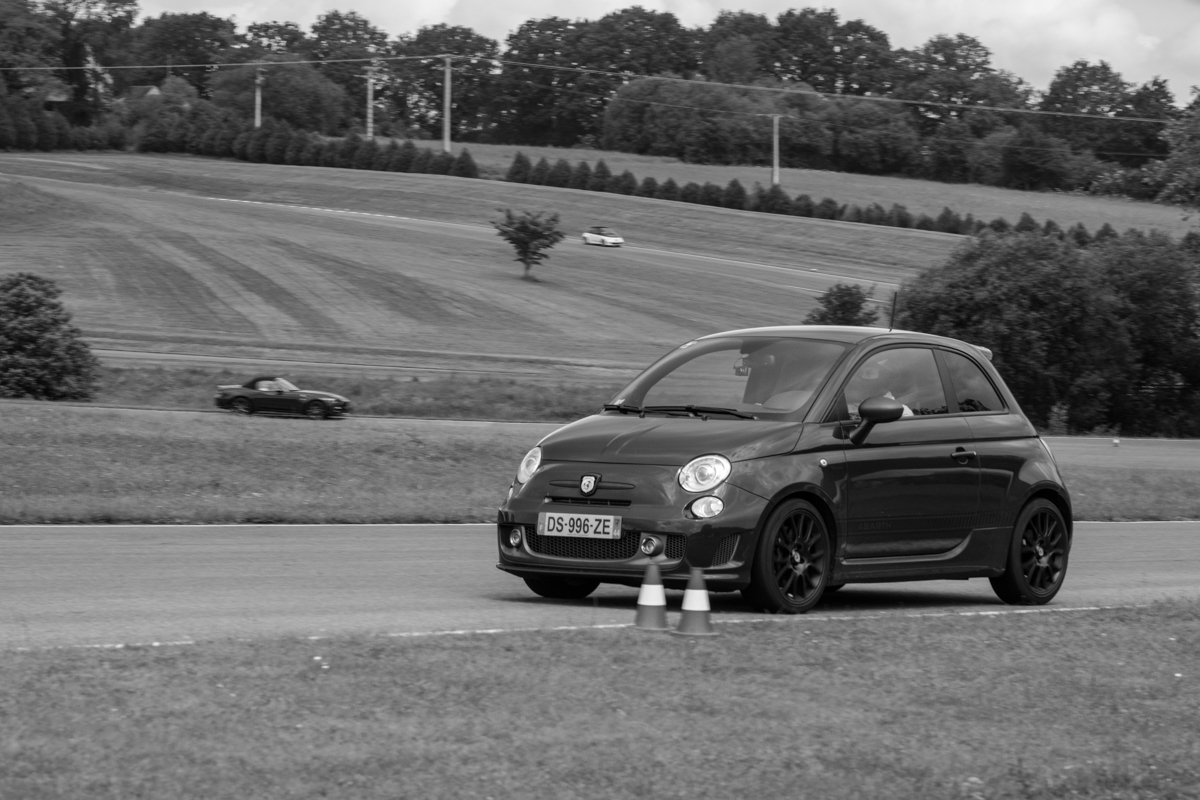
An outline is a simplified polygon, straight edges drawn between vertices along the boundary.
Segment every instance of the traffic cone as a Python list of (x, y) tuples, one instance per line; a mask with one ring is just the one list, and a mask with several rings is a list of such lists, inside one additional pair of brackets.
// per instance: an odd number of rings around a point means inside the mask
[(635, 629), (651, 631), (658, 631), (669, 630), (666, 617), (666, 605), (665, 594), (659, 569), (656, 564), (650, 562), (647, 566), (638, 596)]
[(692, 567), (682, 603), (682, 614), (678, 628), (671, 633), (685, 635), (700, 636), (717, 635), (711, 624), (709, 598), (701, 569)]

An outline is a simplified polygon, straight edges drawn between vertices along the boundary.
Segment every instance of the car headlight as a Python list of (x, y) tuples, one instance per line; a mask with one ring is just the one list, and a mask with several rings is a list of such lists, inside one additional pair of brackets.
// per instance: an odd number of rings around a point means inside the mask
[(719, 455), (706, 455), (694, 459), (682, 468), (679, 473), (678, 480), (681, 487), (690, 492), (704, 492), (712, 490), (724, 482), (731, 472), (731, 465), (728, 459)]
[(518, 483), (523, 484), (529, 480), (536, 471), (540, 465), (542, 453), (541, 448), (535, 446), (524, 457), (518, 469), (516, 477)]

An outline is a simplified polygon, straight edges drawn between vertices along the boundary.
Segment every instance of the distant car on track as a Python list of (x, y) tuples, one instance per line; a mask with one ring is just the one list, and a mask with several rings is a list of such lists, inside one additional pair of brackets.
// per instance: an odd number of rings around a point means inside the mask
[(525, 580), (532, 592), (551, 598), (583, 598), (604, 582), (638, 586), (649, 563), (658, 565), (666, 588), (684, 589), (692, 568), (703, 570), (710, 591), (740, 590), (753, 607), (770, 612), (803, 613), (844, 584), (915, 580), (987, 578), (1003, 603), (1038, 605), (1052, 600), (1064, 581), (1072, 535), (1071, 501), (1052, 455), (999, 376), (987, 349), (941, 336), (877, 328), (797, 326), (740, 330), (706, 336), (683, 344), (646, 369), (597, 413), (546, 435), (522, 460), (498, 515), (499, 568)]
[(582, 234), (582, 240), (584, 244), (596, 245), (610, 247), (619, 247), (624, 243), (624, 239), (618, 234), (610, 228), (602, 226), (596, 226), (590, 228)]
[(216, 406), (243, 414), (251, 414), (259, 412), (297, 414), (316, 419), (343, 416), (350, 411), (350, 401), (343, 396), (323, 391), (300, 389), (285, 378), (273, 376), (259, 376), (241, 385), (219, 385), (214, 400)]

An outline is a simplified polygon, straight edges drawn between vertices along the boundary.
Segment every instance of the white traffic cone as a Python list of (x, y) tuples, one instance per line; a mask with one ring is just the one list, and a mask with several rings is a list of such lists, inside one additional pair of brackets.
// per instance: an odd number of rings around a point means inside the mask
[(701, 569), (692, 567), (682, 603), (682, 614), (678, 628), (671, 632), (676, 634), (698, 636), (717, 635), (711, 624), (709, 598)]
[(666, 606), (665, 593), (659, 569), (656, 564), (650, 562), (647, 566), (638, 596), (635, 629), (651, 631), (658, 631), (669, 630), (666, 617)]

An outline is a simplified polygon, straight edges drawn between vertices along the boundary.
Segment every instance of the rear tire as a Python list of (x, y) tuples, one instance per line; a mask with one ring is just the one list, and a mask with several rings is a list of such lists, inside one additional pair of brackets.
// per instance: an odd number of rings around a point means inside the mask
[(230, 403), (230, 408), (236, 413), (248, 415), (255, 413), (253, 407), (248, 398), (242, 397), (235, 397)]
[(600, 585), (600, 581), (596, 580), (569, 578), (524, 578), (525, 583), (537, 595), (551, 599), (582, 599), (587, 597)]
[(1059, 591), (1065, 578), (1070, 546), (1068, 531), (1064, 517), (1056, 505), (1046, 499), (1036, 499), (1025, 506), (1018, 516), (1010, 544), (1005, 573), (989, 579), (994, 592), (1004, 603), (1016, 605), (1041, 605), (1050, 601)]
[(750, 586), (742, 591), (743, 597), (755, 607), (768, 613), (803, 614), (817, 604), (827, 587), (832, 569), (832, 541), (819, 511), (809, 502), (793, 498), (780, 504), (768, 519), (757, 547), (752, 565)]

